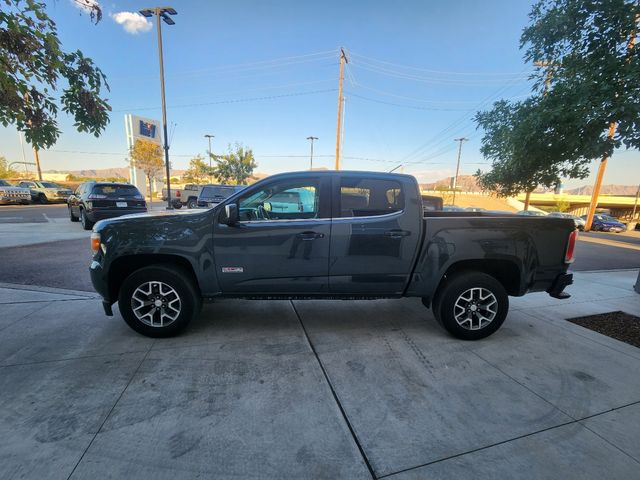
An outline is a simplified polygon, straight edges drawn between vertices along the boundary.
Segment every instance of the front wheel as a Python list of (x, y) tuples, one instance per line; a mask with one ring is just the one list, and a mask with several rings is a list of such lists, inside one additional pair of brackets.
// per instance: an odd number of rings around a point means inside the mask
[(71, 206), (68, 206), (68, 208), (69, 218), (71, 222), (78, 222), (79, 220), (80, 219), (73, 214)]
[(120, 290), (118, 301), (119, 309), (126, 323), (137, 332), (150, 337), (169, 337), (177, 334), (185, 328), (192, 319), (196, 317), (200, 310), (201, 298), (189, 276), (183, 270), (167, 266), (152, 266), (140, 269), (134, 272), (126, 278)]
[(498, 330), (504, 321), (508, 312), (509, 305), (508, 296), (505, 289), (501, 283), (493, 277), (485, 273), (474, 271), (463, 271), (456, 274), (447, 279), (439, 292), (433, 307), (434, 314), (441, 325), (455, 337), (466, 340), (478, 340), (486, 337)]
[(94, 224), (87, 216), (86, 212), (84, 209), (80, 209), (80, 221), (82, 226), (84, 230), (91, 230)]
[(48, 203), (48, 199), (47, 199), (46, 195), (41, 193), (41, 194), (38, 195), (38, 202), (41, 204), (46, 204)]
[(193, 209), (197, 208), (197, 199), (193, 198), (190, 198), (187, 204), (187, 206), (189, 209)]

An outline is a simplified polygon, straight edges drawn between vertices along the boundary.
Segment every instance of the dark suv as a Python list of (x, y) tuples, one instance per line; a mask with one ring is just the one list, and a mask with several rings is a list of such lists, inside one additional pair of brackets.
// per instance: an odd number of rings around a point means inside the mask
[(73, 222), (81, 221), (84, 230), (90, 230), (97, 221), (134, 213), (143, 213), (147, 211), (146, 203), (142, 194), (134, 185), (123, 183), (101, 182), (85, 182), (80, 185), (68, 200), (69, 219)]

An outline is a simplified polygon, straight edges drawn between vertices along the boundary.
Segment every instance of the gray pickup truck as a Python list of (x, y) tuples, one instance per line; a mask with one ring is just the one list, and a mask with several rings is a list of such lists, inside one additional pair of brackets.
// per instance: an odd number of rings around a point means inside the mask
[(95, 225), (92, 235), (93, 260), (89, 269), (94, 287), (102, 296), (106, 315), (112, 315), (112, 306), (117, 300), (121, 315), (130, 327), (146, 336), (161, 337), (177, 334), (199, 313), (202, 301), (219, 297), (258, 299), (363, 299), (419, 297), (445, 329), (458, 338), (472, 340), (485, 337), (496, 331), (506, 318), (510, 296), (520, 296), (532, 291), (545, 291), (555, 298), (569, 297), (562, 290), (573, 281), (567, 269), (573, 259), (576, 231), (572, 220), (467, 212), (423, 212), (421, 195), (415, 178), (407, 175), (340, 171), (287, 173), (271, 176), (237, 193), (210, 210), (135, 215), (100, 221)]

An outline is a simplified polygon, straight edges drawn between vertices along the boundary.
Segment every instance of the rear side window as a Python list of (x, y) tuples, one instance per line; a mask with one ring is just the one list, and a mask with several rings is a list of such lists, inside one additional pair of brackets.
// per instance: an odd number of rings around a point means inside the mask
[(111, 197), (129, 197), (142, 196), (138, 190), (135, 186), (129, 185), (95, 185), (92, 190), (91, 194), (96, 196)]
[(400, 182), (380, 179), (343, 177), (341, 180), (340, 191), (340, 214), (341, 218), (350, 217), (377, 216), (397, 212), (403, 210), (405, 205), (404, 193)]
[(226, 198), (230, 196), (236, 192), (236, 189), (232, 186), (207, 186), (202, 189), (201, 196), (207, 198), (219, 197)]

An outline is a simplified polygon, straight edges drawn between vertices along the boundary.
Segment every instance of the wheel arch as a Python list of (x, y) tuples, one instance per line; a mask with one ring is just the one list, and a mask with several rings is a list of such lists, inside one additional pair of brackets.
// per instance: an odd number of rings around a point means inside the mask
[(179, 270), (186, 274), (193, 283), (194, 287), (200, 296), (202, 296), (200, 285), (192, 264), (185, 258), (179, 255), (163, 254), (137, 254), (133, 255), (126, 255), (119, 257), (112, 262), (109, 268), (108, 280), (109, 298), (114, 299), (118, 298), (120, 288), (124, 280), (132, 273), (142, 268), (152, 266), (162, 266)]
[(456, 262), (449, 266), (438, 283), (431, 298), (423, 299), (423, 301), (430, 305), (437, 297), (447, 279), (456, 274), (463, 271), (476, 271), (488, 274), (500, 282), (505, 289), (508, 295), (515, 296), (521, 295), (524, 281), (522, 277), (522, 271), (520, 266), (514, 261), (506, 259), (469, 259)]

